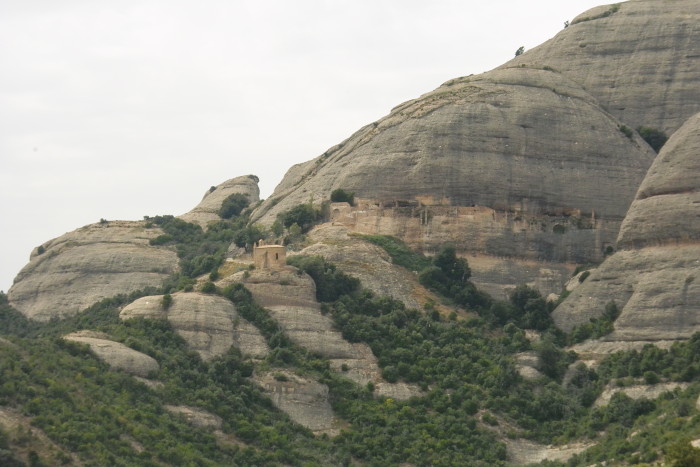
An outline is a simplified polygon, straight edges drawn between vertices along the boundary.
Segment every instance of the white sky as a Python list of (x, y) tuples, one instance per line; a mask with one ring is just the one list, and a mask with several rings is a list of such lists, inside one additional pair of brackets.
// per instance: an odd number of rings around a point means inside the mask
[(261, 197), (269, 196), (290, 165), (314, 158), (364, 125), (387, 115), (392, 107), (434, 89), (451, 78), (484, 72), (509, 60), (520, 45), (530, 49), (558, 33), (566, 21), (605, 0), (493, 0), (489, 1), (423, 0), (0, 0), (0, 290), (6, 291), (36, 245), (99, 219), (141, 219), (144, 215), (181, 214), (195, 206), (209, 187), (233, 177), (252, 173), (260, 177)]

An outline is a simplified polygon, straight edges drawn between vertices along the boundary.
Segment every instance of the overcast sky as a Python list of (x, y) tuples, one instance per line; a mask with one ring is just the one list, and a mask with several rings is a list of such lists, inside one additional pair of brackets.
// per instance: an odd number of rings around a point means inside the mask
[(493, 0), (489, 1), (423, 0), (0, 0), (0, 290), (7, 291), (34, 247), (81, 226), (104, 219), (141, 219), (144, 215), (181, 214), (195, 206), (209, 187), (239, 175), (258, 174), (262, 198), (269, 196), (289, 166), (320, 155), (364, 125), (385, 116), (392, 107), (434, 89), (451, 78), (487, 71), (511, 59), (518, 47), (532, 48), (561, 31), (565, 21), (602, 2), (593, 0)]

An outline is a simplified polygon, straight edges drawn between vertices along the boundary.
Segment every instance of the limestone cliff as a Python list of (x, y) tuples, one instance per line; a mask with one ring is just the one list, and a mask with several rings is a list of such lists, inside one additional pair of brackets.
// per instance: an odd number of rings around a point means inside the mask
[(63, 317), (75, 314), (98, 301), (122, 293), (129, 293), (149, 286), (160, 287), (164, 280), (178, 270), (178, 259), (176, 253), (168, 248), (149, 246), (149, 240), (163, 234), (159, 228), (146, 228), (144, 222), (110, 221), (86, 226), (45, 243), (33, 251), (29, 263), (20, 271), (8, 293), (9, 302), (18, 310), (30, 318), (43, 321), (56, 317)]
[(567, 330), (601, 314), (606, 303), (614, 299), (622, 313), (615, 323), (615, 331), (604, 340), (641, 341), (686, 338), (700, 330), (700, 314), (697, 306), (700, 300), (700, 196), (700, 114), (696, 114), (676, 132), (654, 161), (623, 223), (618, 240), (618, 251), (597, 268), (553, 313), (557, 325)]
[(633, 0), (625, 2), (596, 7), (579, 15), (571, 21), (571, 25), (543, 44), (525, 52), (503, 66), (505, 68), (523, 66), (551, 67), (579, 84), (598, 100), (601, 106), (632, 128), (644, 126), (660, 129), (670, 135), (691, 116), (700, 111), (700, 12), (696, 0)]
[(219, 213), (222, 204), (230, 195), (238, 193), (245, 195), (249, 201), (251, 206), (259, 201), (259, 190), (258, 183), (259, 179), (254, 175), (247, 175), (234, 178), (226, 181), (212, 188), (206, 192), (201, 202), (190, 211), (178, 217), (186, 221), (198, 224), (204, 227), (210, 222), (221, 220)]

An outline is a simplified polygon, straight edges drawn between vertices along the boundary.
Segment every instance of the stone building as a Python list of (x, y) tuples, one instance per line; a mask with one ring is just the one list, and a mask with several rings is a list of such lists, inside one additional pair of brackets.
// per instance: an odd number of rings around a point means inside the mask
[(286, 264), (286, 248), (282, 245), (265, 245), (263, 239), (253, 245), (253, 260), (256, 269), (282, 269)]

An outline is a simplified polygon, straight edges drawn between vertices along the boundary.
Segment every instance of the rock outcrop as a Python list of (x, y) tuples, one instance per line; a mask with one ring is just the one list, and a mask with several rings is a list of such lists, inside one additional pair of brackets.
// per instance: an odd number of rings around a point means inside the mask
[[(481, 75), (455, 79), (413, 101), (397, 106), (388, 116), (361, 129), (350, 138), (309, 163), (292, 168), (272, 196), (253, 213), (254, 219), (270, 224), (278, 214), (310, 199), (327, 200), (334, 189), (342, 188), (371, 203), (357, 208), (356, 221), (344, 224), (362, 233), (377, 233), (397, 236), (414, 248), (430, 253), (446, 243), (453, 243), (461, 254), (500, 259), (496, 263), (485, 260), (474, 272), (474, 281), (504, 285), (528, 282), (551, 284), (544, 292), (559, 291), (571, 270), (569, 264), (602, 261), (604, 250), (614, 243), (622, 220), (655, 153), (636, 133), (625, 134), (623, 124), (601, 108), (595, 98), (568, 77), (548, 69), (520, 67), (492, 71)], [(523, 282), (523, 271), (540, 274)]]
[(618, 240), (618, 251), (597, 268), (553, 313), (556, 324), (567, 331), (600, 315), (608, 301), (615, 301), (621, 313), (615, 324), (615, 331), (604, 340), (642, 341), (687, 338), (700, 328), (700, 254), (700, 114), (696, 114), (675, 133), (657, 157), (641, 187), (623, 223)]
[(367, 344), (361, 343), (351, 343), (343, 339), (342, 334), (334, 328), (332, 320), (320, 312), (320, 305), (315, 298), (315, 286), (311, 277), (292, 267), (280, 270), (255, 270), (237, 273), (221, 281), (221, 285), (230, 282), (240, 282), (250, 291), (255, 301), (269, 310), (271, 316), (290, 339), (295, 343), (329, 359), (332, 368), (363, 387), (370, 381), (374, 384), (376, 394), (402, 400), (421, 394), (420, 388), (403, 383), (389, 383), (383, 380), (376, 358)]
[(119, 370), (141, 377), (146, 377), (150, 374), (159, 370), (159, 365), (156, 360), (147, 355), (132, 349), (123, 344), (108, 339), (104, 336), (95, 333), (91, 331), (78, 331), (67, 335), (63, 337), (67, 340), (87, 344), (92, 352), (99, 358), (107, 363), (111, 368)]
[(392, 264), (390, 256), (381, 248), (365, 241), (358, 237), (348, 235), (349, 231), (346, 227), (328, 224), (324, 224), (310, 231), (306, 239), (313, 244), (298, 252), (304, 255), (319, 255), (335, 265), (341, 271), (359, 279), (363, 288), (370, 290), (379, 296), (387, 296), (402, 301), (407, 307), (421, 309), (423, 304), (419, 299), (427, 293), (418, 282), (416, 275), (405, 269)]
[(618, 393), (622, 393), (633, 399), (639, 399), (643, 398), (650, 399), (655, 399), (668, 392), (679, 390), (684, 390), (688, 388), (690, 384), (686, 383), (671, 382), (669, 383), (662, 383), (650, 385), (638, 385), (623, 387), (606, 387), (594, 403), (594, 407), (598, 407), (608, 405), (614, 394)]
[(178, 259), (176, 253), (169, 248), (149, 246), (149, 240), (163, 234), (162, 230), (156, 227), (146, 228), (144, 222), (107, 221), (86, 226), (45, 243), (32, 252), (29, 264), (20, 271), (8, 293), (10, 303), (27, 317), (41, 321), (73, 315), (102, 299), (151, 287), (160, 287), (165, 279), (178, 270)]
[(331, 407), (329, 399), (329, 390), (327, 386), (311, 379), (305, 378), (285, 370), (255, 374), (252, 379), (262, 387), (265, 393), (269, 396), (276, 407), (290, 416), (292, 420), (309, 429), (316, 434), (325, 434), (332, 436), (339, 434), (339, 424)]
[(177, 333), (184, 338), (190, 348), (198, 352), (202, 359), (206, 360), (225, 354), (232, 345), (240, 349), (243, 354), (262, 359), (270, 351), (265, 340), (256, 327), (240, 316), (231, 302), (223, 297), (197, 293), (177, 293), (172, 295), (172, 302), (167, 310), (162, 307), (162, 295), (143, 297), (126, 306), (120, 313), (120, 318), (124, 320), (136, 318), (167, 319)]
[(691, 116), (700, 111), (700, 12), (696, 0), (677, 0), (660, 2), (656, 0), (632, 0), (621, 3), (596, 7), (579, 15), (571, 21), (571, 25), (551, 39), (504, 64), (503, 68), (523, 66), (551, 67), (579, 84), (598, 100), (604, 108), (632, 128), (643, 126), (664, 130), (669, 136)]
[(253, 206), (259, 199), (259, 190), (258, 183), (259, 179), (254, 175), (247, 175), (234, 178), (220, 184), (207, 191), (202, 200), (194, 209), (178, 217), (186, 221), (198, 224), (204, 227), (211, 222), (220, 220), (219, 211), (223, 203), (230, 195), (238, 193), (245, 195)]
[(207, 429), (221, 429), (223, 422), (220, 417), (209, 412), (195, 407), (185, 406), (165, 405), (164, 408), (169, 412), (184, 417), (187, 422), (196, 427)]
[(449, 81), (436, 90), (397, 107), (386, 117), (362, 129), (306, 166), (307, 171), (291, 170), (272, 196), (253, 215), (270, 223), (276, 214), (308, 200), (311, 195), (318, 200), (327, 199), (333, 189), (340, 188), (355, 192), (360, 198), (393, 200), (417, 200), (429, 205), (483, 206), (498, 210), (552, 215), (579, 212), (588, 217), (594, 212), (598, 219), (622, 219), (653, 157), (653, 153), (642, 140), (635, 136), (628, 138), (619, 130), (620, 122), (600, 109), (596, 100), (573, 81), (554, 71), (525, 68), (511, 68)]

